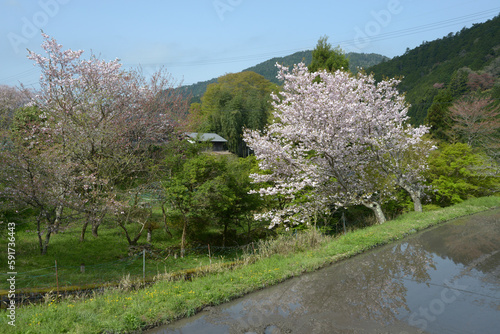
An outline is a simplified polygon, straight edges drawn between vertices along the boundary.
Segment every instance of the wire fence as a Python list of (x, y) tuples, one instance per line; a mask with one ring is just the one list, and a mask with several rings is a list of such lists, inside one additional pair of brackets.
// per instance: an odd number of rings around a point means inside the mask
[[(21, 304), (42, 302), (49, 303), (61, 297), (84, 298), (103, 291), (108, 288), (115, 287), (124, 291), (139, 289), (158, 280), (190, 280), (195, 277), (225, 270), (277, 254), (287, 254), (301, 250), (313, 248), (329, 238), (316, 229), (303, 233), (294, 232), (286, 235), (280, 235), (275, 238), (239, 246), (226, 247), (203, 245), (186, 249), (184, 257), (180, 257), (180, 248), (155, 249), (149, 243), (129, 248), (130, 252), (129, 256), (108, 262), (76, 265), (74, 261), (69, 265), (64, 263), (68, 258), (61, 258), (62, 262), (55, 259), (53, 266), (46, 266), (26, 271), (18, 270), (15, 283), (16, 287), (15, 297), (16, 303)], [(0, 273), (0, 290), (0, 309), (5, 309), (10, 299), (5, 282), (9, 283), (7, 278), (1, 279), (6, 273)]]
[[(95, 264), (68, 265), (56, 259), (53, 266), (49, 266), (26, 271), (18, 270), (16, 274), (16, 288), (21, 291), (34, 291), (51, 289), (55, 291), (67, 287), (75, 288), (79, 286), (101, 285), (106, 284), (117, 285), (122, 279), (135, 280), (151, 280), (156, 276), (164, 274), (170, 274), (181, 271), (203, 267), (216, 262), (231, 262), (238, 258), (245, 250), (252, 249), (252, 244), (243, 246), (225, 247), (207, 245), (185, 249), (184, 257), (180, 257), (180, 249), (169, 249), (161, 250), (140, 246), (131, 248), (132, 255), (112, 261)], [(0, 273), (0, 290), (8, 290), (7, 273)]]

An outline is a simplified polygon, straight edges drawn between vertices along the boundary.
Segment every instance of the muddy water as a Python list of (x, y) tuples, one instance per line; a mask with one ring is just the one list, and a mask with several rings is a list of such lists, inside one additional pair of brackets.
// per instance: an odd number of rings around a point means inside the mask
[(500, 209), (455, 220), (435, 228), (417, 234), (400, 242), (382, 247), (318, 271), (296, 278), (217, 307), (211, 307), (193, 317), (147, 332), (158, 333), (316, 333), (500, 333)]

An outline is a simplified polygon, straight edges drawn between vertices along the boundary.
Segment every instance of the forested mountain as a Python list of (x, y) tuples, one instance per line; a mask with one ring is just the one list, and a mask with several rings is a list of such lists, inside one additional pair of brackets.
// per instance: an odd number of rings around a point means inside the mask
[[(308, 50), (309, 51), (301, 51), (285, 57), (276, 57), (249, 68), (245, 69), (245, 71), (252, 71), (262, 75), (268, 80), (277, 84), (281, 84), (279, 80), (276, 78), (277, 70), (275, 65), (277, 62), (286, 66), (291, 66), (300, 62), (304, 62), (307, 66), (312, 62), (312, 51)], [(390, 58), (377, 54), (349, 53), (345, 55), (349, 60), (349, 67), (352, 72), (357, 72), (358, 67), (366, 68), (389, 60)]]
[[(355, 72), (359, 66), (374, 74), (377, 80), (387, 77), (401, 77), (402, 81), (399, 87), (401, 91), (406, 93), (407, 100), (411, 105), (409, 114), (414, 124), (423, 124), (429, 109), (440, 88), (465, 84), (466, 78), (471, 72), (479, 75), (486, 73), (494, 78), (498, 76), (500, 65), (500, 15), (490, 20), (479, 24), (475, 24), (470, 28), (464, 28), (460, 31), (430, 42), (424, 41), (420, 46), (413, 49), (409, 49), (402, 55), (391, 59), (378, 54), (347, 53), (351, 71)], [(289, 66), (303, 61), (308, 66), (312, 61), (312, 50), (305, 50), (283, 57), (276, 57), (243, 70), (258, 73), (271, 82), (280, 84), (276, 77), (276, 62)], [(191, 102), (198, 102), (210, 83), (218, 82), (215, 78), (210, 80), (183, 87), (193, 98)], [(456, 93), (460, 94), (459, 88)]]
[[(305, 51), (300, 51), (284, 57), (276, 57), (263, 62), (243, 70), (244, 71), (252, 71), (263, 76), (270, 81), (277, 84), (281, 84), (276, 77), (277, 71), (275, 64), (278, 63), (283, 64), (287, 66), (291, 66), (300, 62), (304, 62), (308, 66), (312, 60), (312, 50), (307, 50)], [(358, 67), (367, 68), (385, 61), (389, 60), (390, 58), (377, 54), (349, 53), (346, 55), (350, 62), (350, 69), (352, 72), (356, 72)], [(208, 85), (217, 81), (217, 77), (210, 80), (196, 83), (182, 88), (192, 95), (195, 100), (199, 99), (204, 93)]]
[(469, 73), (483, 70), (493, 77), (498, 76), (498, 69), (500, 65), (500, 15), (482, 24), (475, 24), (469, 29), (464, 28), (456, 33), (451, 33), (444, 37), (430, 42), (425, 41), (418, 47), (407, 51), (402, 55), (368, 68), (367, 72), (373, 72), (378, 80), (384, 77), (403, 77), (399, 88), (406, 93), (408, 103), (412, 105), (409, 113), (414, 124), (422, 124), (435, 97), (441, 88), (446, 88), (453, 84), (459, 84), (461, 71), (466, 77)]

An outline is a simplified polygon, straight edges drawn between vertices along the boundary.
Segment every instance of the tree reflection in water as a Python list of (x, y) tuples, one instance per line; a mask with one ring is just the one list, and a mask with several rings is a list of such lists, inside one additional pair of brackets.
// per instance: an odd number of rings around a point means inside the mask
[[(320, 318), (328, 317), (334, 322), (343, 318), (353, 318), (371, 320), (375, 320), (383, 324), (397, 323), (397, 314), (402, 310), (410, 311), (406, 303), (406, 291), (405, 280), (412, 280), (418, 282), (424, 282), (430, 279), (428, 270), (435, 267), (432, 254), (424, 250), (419, 243), (415, 240), (375, 250), (329, 267), (317, 272), (299, 277), (284, 283), (278, 288), (270, 288), (260, 293), (258, 298), (253, 298), (225, 310), (228, 316), (242, 317), (237, 325), (241, 328), (244, 323), (251, 327), (267, 322), (265, 318), (277, 316), (288, 318), (297, 318), (314, 315)], [(221, 324), (220, 320), (215, 323)]]
[(476, 269), (481, 270), (486, 273), (492, 269), (484, 265), (483, 258), (494, 253), (499, 250), (500, 240), (500, 232), (499, 215), (497, 211), (488, 211), (474, 217), (482, 217), (472, 220), (468, 217), (459, 218), (447, 224), (443, 225), (438, 229), (434, 229), (423, 234), (421, 238), (422, 245), (428, 250), (438, 255), (443, 258), (451, 259), (455, 264), (461, 264), (467, 267), (473, 265)]
[(222, 332), (239, 333), (251, 332), (326, 333), (371, 333), (378, 332), (401, 333), (443, 332), (496, 333), (500, 325), (498, 317), (500, 295), (498, 287), (500, 283), (500, 209), (450, 222), (408, 238), (401, 242), (381, 247), (312, 273), (295, 278), (278, 285), (249, 295), (243, 298), (211, 309), (183, 322), (166, 328), (168, 333), (177, 333), (185, 329), (192, 333), (218, 333)]

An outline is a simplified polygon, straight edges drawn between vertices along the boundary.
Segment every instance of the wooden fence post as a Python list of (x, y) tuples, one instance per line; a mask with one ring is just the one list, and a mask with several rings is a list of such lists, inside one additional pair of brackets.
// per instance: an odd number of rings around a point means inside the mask
[(57, 296), (56, 298), (60, 297), (59, 296), (59, 290), (58, 275), (57, 260), (55, 260), (55, 266), (56, 282), (57, 292)]
[(145, 286), (145, 249), (143, 249), (143, 282)]

